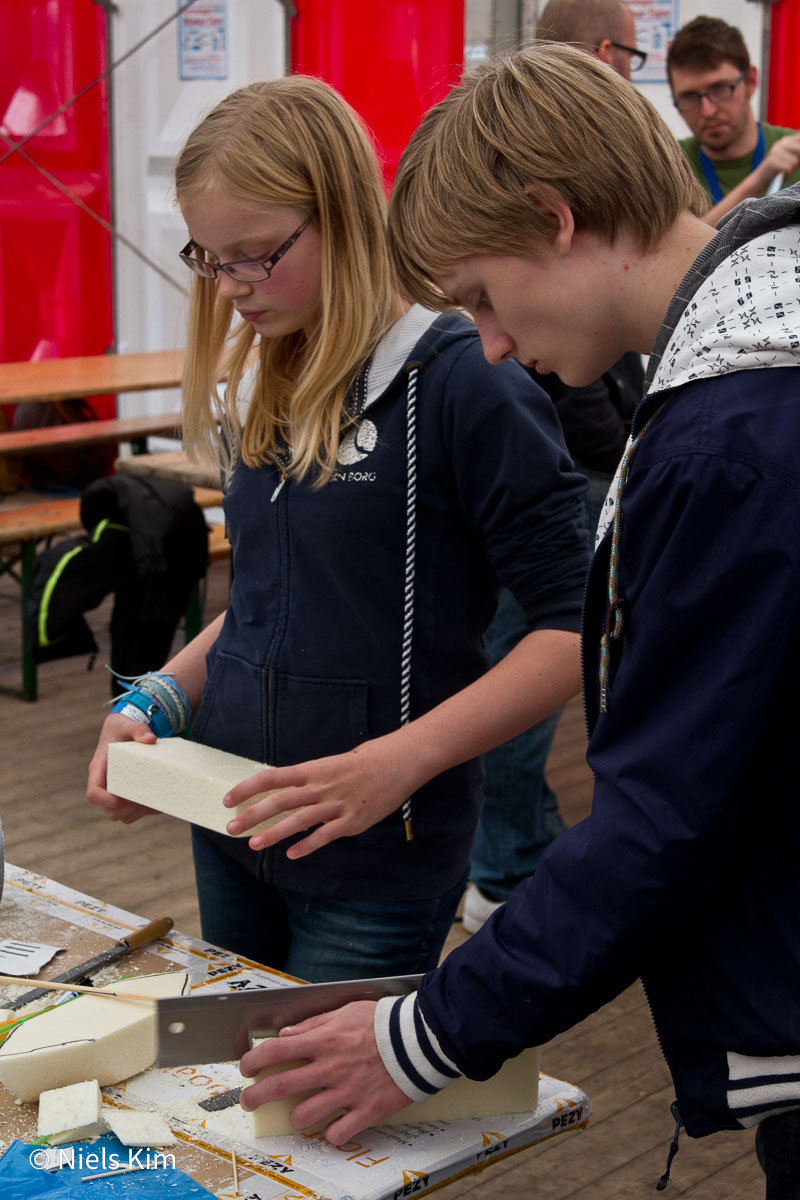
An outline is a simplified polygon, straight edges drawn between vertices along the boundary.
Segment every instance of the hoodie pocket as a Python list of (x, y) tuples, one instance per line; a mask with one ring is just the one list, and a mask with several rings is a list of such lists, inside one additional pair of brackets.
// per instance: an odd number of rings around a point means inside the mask
[(368, 686), (365, 680), (304, 677), (274, 672), (270, 678), (270, 744), (275, 765), (287, 765), (346, 752), (370, 737), (368, 718)]
[(210, 746), (262, 762), (270, 762), (267, 734), (267, 684), (264, 670), (243, 660), (220, 651), (214, 646), (207, 659), (209, 673), (203, 692), (201, 704), (192, 726), (192, 739)]

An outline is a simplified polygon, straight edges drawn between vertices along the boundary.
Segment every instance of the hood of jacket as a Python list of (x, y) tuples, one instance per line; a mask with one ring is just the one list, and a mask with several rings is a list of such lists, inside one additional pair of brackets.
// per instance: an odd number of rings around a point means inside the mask
[(766, 200), (745, 202), (732, 211), (715, 237), (695, 260), (672, 301), (648, 367), (645, 393), (649, 397), (694, 381), (744, 370), (799, 365), (800, 357), (800, 184)]
[(634, 415), (631, 437), (615, 474), (596, 531), (596, 548), (612, 526), (620, 492), (620, 473), (632, 442), (673, 390), (690, 383), (747, 370), (800, 366), (800, 183), (766, 199), (742, 202), (720, 223), (719, 232), (697, 256), (672, 299), (648, 363), (643, 400)]

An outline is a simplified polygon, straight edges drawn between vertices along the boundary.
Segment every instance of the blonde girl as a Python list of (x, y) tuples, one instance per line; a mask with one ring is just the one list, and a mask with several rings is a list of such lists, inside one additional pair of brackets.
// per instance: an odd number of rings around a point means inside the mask
[[(375, 151), (357, 115), (323, 82), (298, 76), (253, 85), (229, 95), (193, 131), (177, 162), (177, 196), (191, 238), (180, 256), (194, 274), (185, 384), (186, 445), (221, 467), (235, 570), (229, 608), (160, 672), (142, 678), (106, 720), (90, 771), (89, 799), (117, 820), (134, 821), (146, 810), (111, 795), (104, 785), (108, 741), (152, 738), (153, 710), (166, 711), (173, 734), (193, 715), (193, 739), (269, 764), (225, 798), (232, 805), (274, 788), (227, 827), (235, 835), (280, 812), (279, 824), (248, 839), (192, 831), (202, 930), (208, 940), (301, 977), (316, 980), (422, 971), (435, 964), (460, 898), (480, 801), (481, 753), (538, 720), (578, 690), (578, 616), (586, 563), (581, 494), (549, 402), (514, 361), (489, 367), (471, 321), (406, 303), (395, 287), (387, 249), (385, 201)], [(531, 633), (490, 672), (480, 637), (496, 604), (498, 580), (510, 587), (525, 610)], [(224, 396), (214, 386), (222, 362), (228, 377)]]

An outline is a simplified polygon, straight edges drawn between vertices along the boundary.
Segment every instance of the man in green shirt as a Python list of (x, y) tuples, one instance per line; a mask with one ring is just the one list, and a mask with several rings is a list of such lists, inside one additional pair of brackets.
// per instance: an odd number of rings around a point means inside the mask
[(667, 64), (674, 103), (694, 135), (679, 142), (697, 178), (707, 190), (713, 206), (706, 219), (713, 223), (742, 200), (763, 195), (780, 187), (800, 181), (800, 132), (757, 122), (750, 103), (758, 81), (757, 68), (752, 64), (741, 32), (721, 19), (701, 16), (681, 28), (669, 48)]

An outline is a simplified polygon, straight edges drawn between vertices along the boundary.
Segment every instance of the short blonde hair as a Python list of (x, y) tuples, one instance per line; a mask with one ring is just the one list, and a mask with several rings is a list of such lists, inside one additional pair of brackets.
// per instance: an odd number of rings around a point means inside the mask
[(468, 255), (532, 254), (553, 240), (556, 232), (546, 209), (556, 201), (568, 204), (578, 230), (593, 233), (611, 245), (624, 228), (644, 252), (654, 247), (683, 210), (704, 211), (708, 203), (670, 130), (645, 98), (634, 87), (588, 53), (562, 45), (540, 44), (487, 63), (468, 76), (425, 116), (400, 161), (390, 205), (390, 238), (400, 285), (407, 295), (429, 306), (444, 308), (448, 304), (430, 281)]
[[(260, 466), (280, 446), (292, 446), (292, 474), (300, 479), (311, 472), (323, 483), (335, 467), (340, 435), (347, 422), (344, 400), (355, 375), (396, 315), (397, 295), (386, 236), (386, 200), (379, 166), (369, 135), (354, 110), (330, 87), (314, 77), (294, 76), (253, 84), (235, 91), (215, 107), (192, 132), (178, 158), (175, 179), (179, 205), (213, 188), (246, 205), (291, 206), (315, 216), (321, 239), (321, 297), (316, 329), (307, 339), (302, 332), (260, 341), (255, 382), (244, 426), (241, 430), (235, 399), (257, 335), (248, 323), (230, 334), (234, 306), (220, 295), (214, 280), (194, 277), (184, 383), (185, 439), (189, 449), (223, 464), (228, 473), (239, 454), (249, 466)], [(227, 367), (225, 399), (220, 401), (215, 384), (221, 364)]]

